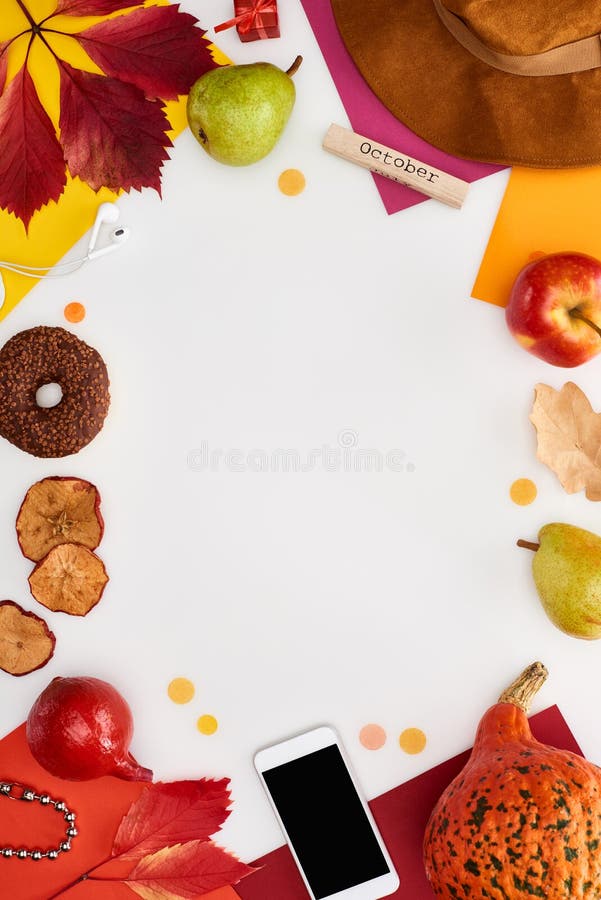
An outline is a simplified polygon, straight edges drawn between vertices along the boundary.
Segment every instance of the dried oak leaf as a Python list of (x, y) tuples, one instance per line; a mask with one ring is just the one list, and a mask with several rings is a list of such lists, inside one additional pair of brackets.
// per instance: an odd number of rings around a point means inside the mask
[(220, 829), (229, 814), (230, 796), (228, 779), (214, 780), (185, 780), (168, 783), (156, 783), (148, 787), (132, 805), (122, 820), (114, 840), (112, 855), (125, 859), (136, 859), (167, 846), (192, 840), (207, 840)]
[(94, 551), (102, 539), (104, 525), (100, 510), (100, 494), (94, 485), (84, 479), (65, 477), (48, 477), (36, 483), (29, 488), (17, 516), (16, 527), (19, 545), (25, 557), (36, 562), (43, 558), (53, 547), (66, 543), (78, 543)]
[(55, 645), (55, 637), (44, 620), (33, 613), (26, 611), (12, 601), (6, 600), (0, 602), (0, 669), (15, 676), (22, 676), (43, 667), (53, 656)]
[(99, 601), (109, 579), (102, 561), (90, 549), (78, 544), (61, 544), (53, 549), (38, 563), (29, 577), (30, 590), (35, 599), (50, 610), (65, 612), (72, 615), (85, 616)]
[(537, 384), (535, 388), (535, 398), (530, 418), (536, 429), (538, 445), (537, 458), (554, 471), (567, 493), (575, 493), (584, 489), (588, 500), (601, 500), (601, 414), (594, 412), (586, 396), (576, 384), (568, 381), (559, 392), (544, 384)]
[(166, 847), (141, 859), (124, 882), (144, 900), (193, 900), (198, 896), (238, 882), (254, 870), (212, 842), (194, 840), (185, 843)]

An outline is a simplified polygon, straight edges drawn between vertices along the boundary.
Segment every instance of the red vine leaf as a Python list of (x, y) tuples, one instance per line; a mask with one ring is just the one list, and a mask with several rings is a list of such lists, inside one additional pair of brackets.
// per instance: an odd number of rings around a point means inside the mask
[(21, 218), (27, 230), (33, 214), (51, 200), (58, 200), (63, 191), (66, 181), (65, 160), (52, 123), (40, 102), (32, 79), (25, 64), (0, 96), (0, 206)]
[(144, 900), (192, 900), (199, 895), (236, 883), (254, 870), (212, 842), (192, 841), (167, 847), (143, 858), (123, 882), (136, 893)]
[[(66, 168), (97, 191), (104, 186), (115, 191), (152, 187), (160, 193), (161, 168), (168, 155), (170, 125), (161, 102), (187, 93), (194, 82), (205, 72), (216, 66), (195, 16), (180, 12), (178, 5), (141, 7), (143, 0), (56, 0), (56, 10), (37, 24), (23, 6), (29, 26), (22, 34), (30, 32), (25, 67), (7, 86), (7, 49), (17, 33), (0, 45), (0, 208), (13, 212), (27, 227), (34, 212), (49, 201), (58, 199), (66, 184)], [(43, 41), (50, 66), (53, 58), (60, 72), (60, 110), (58, 135), (38, 96), (26, 64), (32, 45)], [(77, 69), (62, 59), (45, 33), (63, 35), (62, 47), (67, 41), (78, 41), (105, 74), (91, 73)], [(104, 16), (128, 9), (129, 13), (95, 24), (78, 34), (72, 27), (61, 32), (56, 16)]]
[(217, 781), (203, 779), (154, 784), (147, 788), (132, 805), (122, 821), (115, 837), (112, 854), (123, 858), (138, 859), (142, 856), (168, 846), (193, 840), (205, 841), (219, 830), (229, 814), (230, 794), (228, 789), (229, 779)]
[(73, 176), (78, 176), (97, 191), (104, 186), (116, 191), (152, 187), (160, 194), (160, 167), (168, 156), (164, 148), (172, 144), (166, 133), (170, 125), (160, 102), (147, 100), (136, 87), (113, 78), (82, 71), (60, 61), (60, 133), (66, 161)]
[(66, 14), (75, 16), (102, 15), (109, 14), (130, 7), (140, 6), (143, 0), (58, 0), (57, 6), (53, 16), (61, 14)]
[(6, 81), (8, 61), (8, 56), (7, 51), (9, 44), (8, 40), (7, 42), (0, 42), (0, 94), (3, 92)]
[(206, 42), (202, 38), (203, 32), (195, 27), (197, 20), (189, 14), (180, 12), (177, 5), (139, 9), (127, 15), (101, 22), (77, 34), (77, 38), (87, 53), (106, 74), (134, 84), (142, 90), (148, 98), (176, 99), (180, 95), (187, 93), (190, 87), (202, 74), (215, 66)]

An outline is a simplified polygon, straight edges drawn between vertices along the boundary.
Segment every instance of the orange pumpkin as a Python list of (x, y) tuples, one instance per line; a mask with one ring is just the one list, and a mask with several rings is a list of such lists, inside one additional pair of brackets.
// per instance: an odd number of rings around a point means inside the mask
[(445, 900), (520, 900), (533, 897), (556, 900), (601, 898), (601, 769), (574, 754), (542, 744), (532, 736), (526, 714), (533, 697), (548, 675), (542, 663), (534, 663), (501, 696), (500, 701), (486, 712), (481, 720), (470, 760), (438, 800), (427, 825), (424, 844), (424, 859), (427, 876), (436, 894)]

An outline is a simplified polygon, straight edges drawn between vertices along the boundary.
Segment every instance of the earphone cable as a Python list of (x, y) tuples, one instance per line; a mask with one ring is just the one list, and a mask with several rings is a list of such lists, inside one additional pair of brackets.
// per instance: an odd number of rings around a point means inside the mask
[[(27, 277), (40, 279), (41, 278), (57, 278), (77, 271), (88, 261), (89, 257), (87, 256), (80, 259), (60, 264), (56, 266), (32, 267), (34, 266), (21, 267), (16, 264), (0, 261), (0, 268)], [(50, 270), (52, 269), (61, 269), (54, 274)]]

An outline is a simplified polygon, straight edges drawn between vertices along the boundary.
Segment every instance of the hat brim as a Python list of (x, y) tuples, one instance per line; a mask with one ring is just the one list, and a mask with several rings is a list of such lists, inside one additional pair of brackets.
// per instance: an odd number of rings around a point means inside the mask
[(393, 114), (426, 141), (453, 155), (486, 162), (549, 168), (560, 168), (594, 165), (601, 162), (601, 69), (565, 75), (543, 76), (520, 76), (505, 73), (480, 61), (460, 45), (442, 23), (431, 0), (332, 0), (336, 21), (345, 45), (362, 75), (374, 92)]

